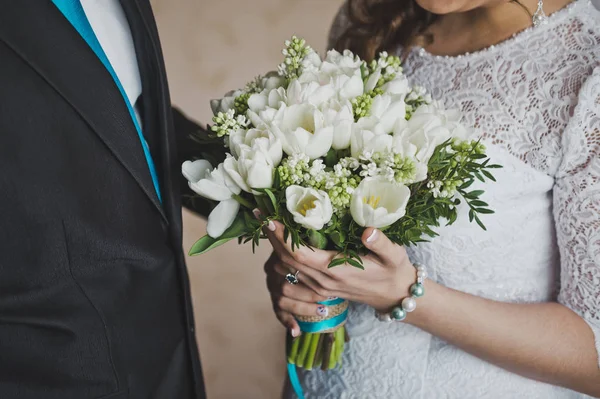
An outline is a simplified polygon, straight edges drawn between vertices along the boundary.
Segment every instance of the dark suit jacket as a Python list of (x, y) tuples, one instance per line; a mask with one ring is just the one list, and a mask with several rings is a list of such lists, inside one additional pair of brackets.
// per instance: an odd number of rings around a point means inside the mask
[[(182, 248), (180, 163), (193, 152), (187, 141), (187, 133), (197, 127), (175, 112), (177, 126), (188, 131), (176, 132), (159, 40), (149, 0), (121, 0), (132, 30), (143, 83), (143, 125), (157, 167), (164, 203), (158, 202), (137, 133), (118, 89), (98, 58), (50, 0), (0, 0), (0, 399), (85, 399), (89, 398), (134, 399), (204, 398), (205, 393), (195, 339), (191, 297)], [(178, 144), (190, 153), (177, 153)]]

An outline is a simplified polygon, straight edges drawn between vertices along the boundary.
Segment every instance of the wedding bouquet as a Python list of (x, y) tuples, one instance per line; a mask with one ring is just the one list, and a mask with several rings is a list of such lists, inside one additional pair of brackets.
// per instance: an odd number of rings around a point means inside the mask
[[(189, 254), (200, 254), (233, 239), (258, 245), (264, 226), (272, 220), (281, 222), (293, 249), (304, 246), (337, 251), (339, 255), (331, 262), (330, 267), (348, 265), (363, 269), (361, 257), (366, 252), (360, 237), (366, 227), (379, 228), (398, 245), (412, 245), (436, 235), (435, 229), (442, 221), (450, 225), (457, 220), (457, 207), (463, 200), (469, 208), (469, 218), (485, 229), (478, 215), (492, 212), (480, 198), (484, 191), (469, 189), (474, 181), (495, 180), (490, 170), (501, 166), (490, 164), (482, 143), (469, 139), (471, 130), (461, 124), (459, 112), (446, 110), (420, 87), (411, 87), (402, 71), (400, 58), (384, 53), (368, 64), (350, 52), (329, 51), (323, 59), (301, 39), (292, 37), (283, 52), (285, 59), (280, 68), (211, 103), (214, 114), (210, 137), (197, 135), (196, 140), (221, 143), (223, 162), (214, 167), (205, 159), (184, 162), (182, 170), (192, 190), (216, 205), (208, 219), (207, 235), (194, 244)], [(329, 369), (339, 365), (347, 336), (344, 327), (348, 304), (342, 298), (325, 302), (330, 311), (327, 318), (297, 318), (305, 333), (288, 346), (288, 362), (299, 367)], [(258, 208), (261, 216), (257, 219), (252, 211)]]

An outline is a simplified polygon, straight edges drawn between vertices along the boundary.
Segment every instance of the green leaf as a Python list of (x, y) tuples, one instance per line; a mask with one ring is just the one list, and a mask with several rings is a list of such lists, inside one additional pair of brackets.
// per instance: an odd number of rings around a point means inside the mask
[(485, 231), (487, 231), (487, 229), (483, 223), (481, 221), (477, 215), (474, 216), (475, 220), (480, 227)]
[(471, 179), (461, 185), (459, 188), (461, 190), (463, 190), (469, 187), (473, 184), (474, 180), (475, 179)]
[(347, 259), (345, 258), (339, 258), (332, 260), (328, 266), (328, 268), (331, 268), (346, 264)]
[(475, 211), (482, 214), (493, 214), (496, 213), (492, 210), (484, 208), (475, 208)]
[(477, 172), (475, 172), (473, 173), (476, 178), (482, 182), (485, 182), (485, 179)]
[(479, 197), (484, 194), (484, 191), (482, 190), (475, 190), (465, 194), (465, 197), (473, 199), (477, 199)]
[(190, 257), (191, 256), (199, 255), (226, 243), (232, 240), (242, 236), (248, 231), (245, 223), (243, 214), (240, 213), (229, 228), (218, 238), (214, 238), (207, 235), (198, 240), (192, 247), (189, 252)]
[(266, 193), (270, 200), (273, 207), (274, 212), (277, 213), (278, 209), (278, 204), (274, 194), (273, 193), (270, 189), (264, 189), (265, 194)]
[(484, 170), (481, 170), (482, 173), (489, 179), (495, 182), (496, 182), (496, 180), (494, 176), (488, 171)]
[(331, 167), (335, 166), (338, 162), (338, 155), (336, 150), (332, 149), (330, 149), (325, 158), (325, 165), (329, 167)]
[(487, 165), (486, 168), (493, 169), (499, 169), (504, 167), (502, 166), (497, 164), (493, 164), (491, 165)]
[(473, 206), (479, 207), (484, 206), (489, 206), (486, 202), (479, 200), (474, 200), (469, 203)]
[(347, 263), (354, 267), (359, 269), (364, 270), (364, 266), (358, 262), (358, 261), (354, 259), (348, 258), (347, 261)]

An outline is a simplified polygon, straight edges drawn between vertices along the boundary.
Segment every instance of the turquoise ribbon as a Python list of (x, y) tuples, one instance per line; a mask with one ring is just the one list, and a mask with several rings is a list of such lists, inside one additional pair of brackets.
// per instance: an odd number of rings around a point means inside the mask
[(137, 131), (149, 169), (155, 190), (159, 200), (162, 204), (162, 199), (155, 166), (149, 149), (136, 116), (134, 109), (128, 98), (124, 89), (119, 79), (95, 34), (91, 25), (79, 0), (52, 0), (56, 7), (60, 10), (91, 48), (111, 75), (121, 94), (127, 106), (130, 115)]
[[(348, 314), (348, 308), (344, 312), (339, 315), (332, 318), (316, 322), (307, 322), (296, 320), (302, 332), (311, 333), (317, 333), (337, 327), (346, 321)], [(296, 394), (299, 399), (305, 399), (304, 393), (297, 373), (297, 369), (294, 364), (288, 363), (287, 367), (290, 383)], [(339, 298), (338, 298), (317, 303), (326, 306), (334, 306), (342, 303), (346, 300)]]

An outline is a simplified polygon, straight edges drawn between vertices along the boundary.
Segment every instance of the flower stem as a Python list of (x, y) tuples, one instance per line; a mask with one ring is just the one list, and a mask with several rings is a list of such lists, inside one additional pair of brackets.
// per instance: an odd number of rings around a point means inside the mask
[(305, 362), (310, 345), (312, 340), (313, 333), (305, 333), (300, 337), (302, 340), (301, 345), (296, 361), (296, 366), (300, 367), (304, 367)]
[(308, 352), (307, 356), (305, 361), (304, 368), (308, 370), (312, 370), (314, 363), (317, 349), (321, 334), (315, 333), (311, 338), (310, 346)]
[(329, 368), (329, 361), (331, 357), (331, 354), (333, 346), (333, 334), (327, 333), (329, 334), (325, 334), (324, 341), (324, 346), (322, 363), (321, 368), (324, 372), (325, 371)]
[(252, 210), (257, 207), (251, 202), (239, 195), (235, 195), (236, 194), (232, 195), (233, 200), (234, 199), (243, 206), (251, 210)]
[(330, 356), (328, 362), (328, 369), (334, 369), (336, 365), (337, 356), (336, 354), (337, 350), (335, 340), (335, 333), (332, 334), (332, 344)]
[(343, 325), (342, 327), (335, 331), (336, 337), (336, 353), (337, 357), (336, 362), (338, 365), (341, 364), (344, 349), (345, 341), (345, 328)]
[(288, 357), (288, 363), (295, 364), (296, 364), (296, 360), (299, 346), (301, 337), (296, 337), (298, 338), (292, 338), (292, 341)]

